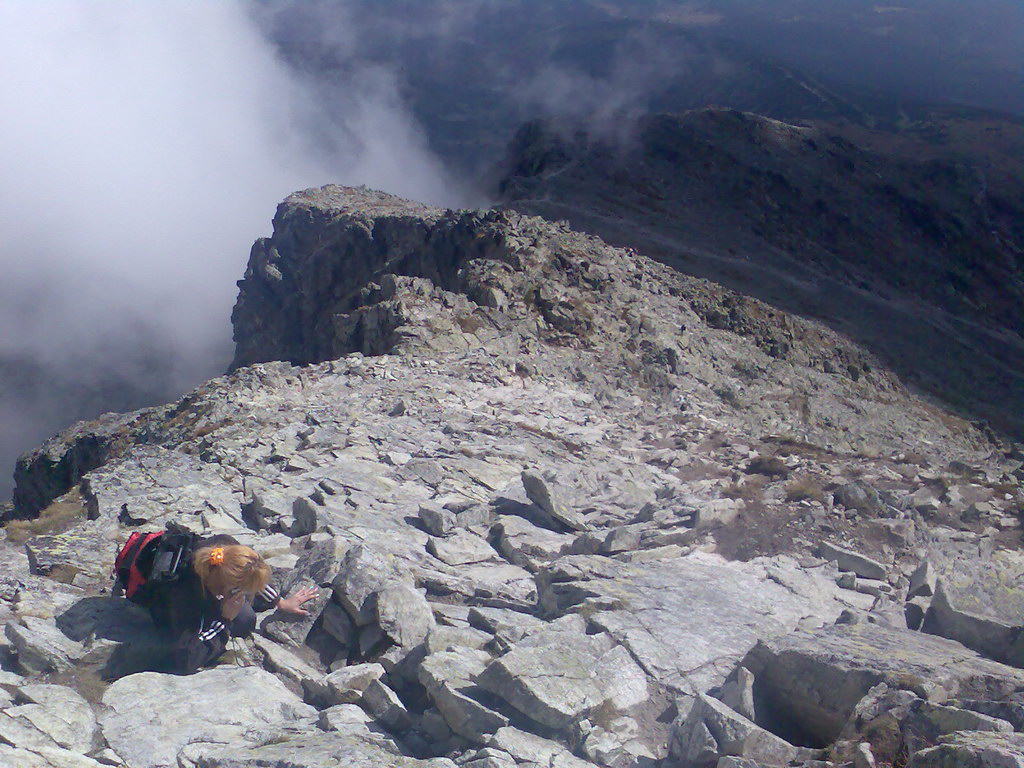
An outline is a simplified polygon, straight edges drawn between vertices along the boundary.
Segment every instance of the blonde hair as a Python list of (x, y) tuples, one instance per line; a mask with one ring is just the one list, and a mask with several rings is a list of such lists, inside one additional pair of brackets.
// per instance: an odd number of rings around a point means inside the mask
[(202, 547), (193, 556), (193, 566), (201, 581), (204, 589), (216, 595), (227, 596), (233, 589), (255, 594), (263, 590), (271, 579), (271, 570), (259, 554), (249, 547), (241, 545), (228, 545), (221, 547)]

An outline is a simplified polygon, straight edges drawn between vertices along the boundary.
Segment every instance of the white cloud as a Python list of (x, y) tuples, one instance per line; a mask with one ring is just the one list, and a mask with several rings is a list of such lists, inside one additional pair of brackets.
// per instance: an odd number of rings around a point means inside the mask
[[(0, 4), (0, 189), (0, 357), (27, 356), (61, 376), (99, 379), (140, 376), (139, 356), (148, 347), (161, 349), (160, 388), (169, 393), (221, 372), (229, 360), (229, 314), (253, 239), (268, 232), (275, 205), (292, 190), (327, 183), (364, 184), (429, 202), (457, 206), (467, 200), (430, 155), (386, 70), (354, 70), (344, 103), (322, 109), (318, 94), (278, 59), (240, 0), (210, 2), (10, 1)], [(37, 403), (42, 410), (73, 412), (68, 403)], [(3, 452), (24, 438), (5, 434)], [(0, 455), (8, 467), (13, 457)]]

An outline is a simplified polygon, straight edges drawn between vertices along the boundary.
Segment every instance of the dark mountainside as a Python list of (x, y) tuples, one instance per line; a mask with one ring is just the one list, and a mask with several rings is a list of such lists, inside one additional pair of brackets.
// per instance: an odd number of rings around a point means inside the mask
[(632, 118), (649, 113), (673, 113), (708, 107), (736, 108), (791, 122), (818, 121), (934, 141), (953, 124), (987, 119), (1000, 126), (1024, 115), (1024, 59), (1020, 55), (1024, 10), (1009, 0), (990, 0), (973, 12), (960, 3), (919, 0), (890, 8), (867, 2), (821, 3), (816, 0), (773, 0), (761, 2), (558, 2), (524, 0), (487, 4), (454, 1), (390, 2), (393, 14), (382, 14), (378, 0), (359, 0), (345, 4), (345, 13), (324, 2), (291, 3), (263, 20), (286, 60), (318, 81), (326, 97), (369, 61), (394, 73), (433, 150), (450, 166), (474, 176), (494, 164), (521, 123), (538, 118), (575, 118), (586, 129), (618, 136)]
[[(537, 768), (840, 768), (903, 764), (911, 768), (981, 765), (994, 753), (1012, 766), (1024, 761), (1024, 662), (1020, 650), (1024, 451), (914, 396), (874, 355), (829, 329), (557, 223), (511, 211), (446, 211), (362, 188), (328, 187), (293, 194), (276, 210), (273, 235), (254, 244), (234, 312), (235, 369), (167, 405), (81, 423), (23, 457), (18, 467), (17, 506), (0, 542), (0, 764), (20, 768), (268, 768)], [(228, 533), (264, 554), (283, 593), (314, 582), (322, 590), (302, 619), (271, 613), (215, 667), (184, 678), (155, 671), (158, 639), (144, 611), (104, 593), (116, 547), (132, 532), (160, 529), (170, 522), (204, 535)]]
[[(633, 135), (615, 144), (545, 122), (524, 126), (510, 147), (497, 190), (505, 206), (559, 220), (657, 258), (686, 273), (708, 278), (789, 312), (820, 320), (877, 353), (906, 382), (1001, 430), (1024, 435), (1024, 184), (989, 185), (983, 169), (946, 161), (914, 161), (866, 150), (824, 130), (799, 127), (731, 110), (705, 110), (677, 116), (650, 116), (639, 121)], [(727, 315), (718, 321), (726, 328), (732, 321)]]

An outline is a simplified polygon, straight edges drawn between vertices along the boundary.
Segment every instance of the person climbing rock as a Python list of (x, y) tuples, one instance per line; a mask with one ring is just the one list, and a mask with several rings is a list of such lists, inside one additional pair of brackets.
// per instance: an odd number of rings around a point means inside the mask
[(147, 608), (157, 628), (166, 633), (171, 641), (172, 671), (182, 674), (190, 674), (215, 661), (224, 653), (230, 638), (250, 636), (255, 627), (257, 613), (273, 609), (297, 615), (308, 615), (302, 605), (319, 594), (315, 587), (302, 587), (286, 598), (270, 585), (271, 569), (257, 552), (225, 534), (201, 539), (192, 534), (167, 531), (148, 534), (135, 533), (122, 548), (115, 562), (115, 593), (121, 589), (129, 600)]

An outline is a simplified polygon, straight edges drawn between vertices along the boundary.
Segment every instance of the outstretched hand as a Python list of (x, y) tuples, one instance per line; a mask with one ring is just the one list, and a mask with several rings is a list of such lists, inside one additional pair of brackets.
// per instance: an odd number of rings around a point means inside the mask
[(284, 612), (299, 615), (308, 615), (308, 611), (300, 606), (319, 595), (318, 590), (314, 587), (302, 587), (287, 597), (281, 598), (278, 603), (277, 609)]

